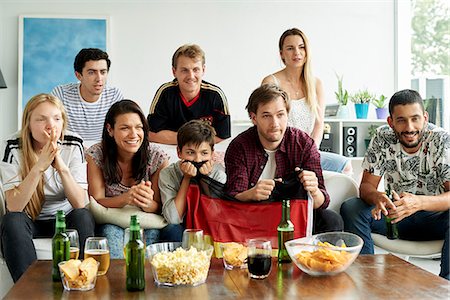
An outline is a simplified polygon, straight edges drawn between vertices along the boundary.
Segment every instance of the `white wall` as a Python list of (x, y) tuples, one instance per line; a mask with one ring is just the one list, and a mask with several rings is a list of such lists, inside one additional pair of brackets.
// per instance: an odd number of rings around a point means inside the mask
[[(112, 64), (109, 83), (123, 89), (125, 96), (139, 102), (146, 113), (156, 90), (163, 83), (172, 79), (171, 68), (171, 56), (177, 47), (185, 43), (197, 43), (205, 50), (207, 67), (205, 79), (220, 86), (227, 95), (233, 120), (248, 119), (244, 107), (250, 94), (260, 83), (263, 77), (278, 70), (282, 67), (278, 54), (278, 38), (285, 29), (295, 27), (302, 29), (308, 36), (312, 45), (312, 56), (315, 75), (322, 79), (328, 103), (335, 103), (334, 94), (337, 84), (334, 71), (344, 75), (344, 85), (350, 92), (366, 87), (374, 92), (390, 96), (394, 91), (394, 0), (366, 0), (344, 1), (331, 0), (267, 1), (225, 1), (215, 0), (193, 1), (158, 1), (154, 0), (106, 1), (102, 0), (82, 1), (46, 1), (0, 0), (0, 67), (9, 87), (0, 91), (0, 139), (17, 130), (18, 16), (35, 14), (68, 15), (110, 15), (110, 46), (108, 51), (111, 56)], [(42, 77), (47, 72), (43, 68)]]

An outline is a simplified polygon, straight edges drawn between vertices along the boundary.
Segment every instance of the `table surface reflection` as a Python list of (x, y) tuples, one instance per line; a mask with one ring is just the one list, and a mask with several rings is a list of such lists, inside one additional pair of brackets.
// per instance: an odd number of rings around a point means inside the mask
[(254, 299), (293, 299), (297, 298), (306, 299), (362, 299), (366, 298), (401, 299), (450, 299), (450, 282), (390, 254), (385, 255), (360, 255), (346, 272), (333, 276), (313, 277), (304, 273), (293, 264), (277, 265), (276, 260), (272, 260), (272, 270), (268, 278), (262, 280), (250, 279), (247, 270), (224, 270), (221, 259), (212, 259), (211, 265), (206, 283), (195, 287), (159, 287), (154, 284), (150, 264), (146, 263), (146, 287), (144, 292), (127, 292), (125, 286), (125, 267), (124, 260), (112, 260), (108, 273), (98, 277), (96, 286), (93, 290), (85, 292), (65, 292), (60, 282), (51, 282), (51, 261), (36, 261), (6, 295), (5, 299), (71, 299), (88, 298), (107, 299), (111, 298), (128, 299), (176, 299), (180, 298), (189, 299), (233, 299), (237, 298)]

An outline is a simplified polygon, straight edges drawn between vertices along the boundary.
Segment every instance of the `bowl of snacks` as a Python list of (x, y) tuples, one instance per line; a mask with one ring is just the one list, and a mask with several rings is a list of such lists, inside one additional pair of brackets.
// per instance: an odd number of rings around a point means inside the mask
[(200, 249), (193, 247), (189, 249), (182, 249), (181, 243), (167, 242), (162, 243), (157, 243), (147, 246), (147, 253), (151, 266), (155, 283), (158, 285), (168, 286), (187, 285), (196, 286), (205, 282), (209, 271), (211, 257), (213, 252), (213, 246), (208, 244), (203, 245)]
[(93, 289), (95, 287), (97, 275), (99, 264), (94, 258), (87, 258), (82, 261), (71, 259), (70, 260), (61, 262), (58, 264), (60, 272), (62, 282), (64, 289), (69, 291), (73, 290), (80, 291), (85, 291)]
[(353, 262), (359, 254), (363, 244), (363, 240), (358, 236), (354, 234), (345, 232), (329, 232), (292, 240), (285, 243), (286, 248), (293, 262), (304, 272), (312, 276), (333, 275), (345, 271)]
[(247, 268), (247, 247), (239, 243), (230, 242), (226, 243), (219, 244), (222, 252), (223, 262), (225, 269), (229, 270), (236, 269), (242, 269)]

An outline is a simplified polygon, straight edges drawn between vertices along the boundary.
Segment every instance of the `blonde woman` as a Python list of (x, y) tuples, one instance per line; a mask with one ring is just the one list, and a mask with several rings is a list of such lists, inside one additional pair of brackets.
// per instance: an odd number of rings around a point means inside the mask
[[(313, 76), (311, 66), (311, 58), (308, 39), (302, 31), (296, 28), (292, 28), (285, 31), (281, 36), (279, 40), (279, 52), (285, 68), (264, 78), (261, 84), (275, 84), (288, 93), (291, 103), (291, 108), (288, 117), (288, 126), (298, 128), (309, 134), (319, 148), (323, 135), (325, 98), (324, 100), (322, 82)], [(350, 174), (352, 173), (352, 169), (350, 161), (344, 157), (333, 153), (325, 152), (320, 152), (322, 169)]]
[(22, 129), (7, 140), (0, 149), (1, 160), (1, 172), (7, 212), (3, 218), (0, 230), (2, 251), (12, 277), (15, 283), (37, 257), (32, 239), (36, 237), (53, 237), (55, 224), (55, 215), (58, 210), (65, 210), (67, 227), (77, 229), (79, 234), (81, 246), (88, 236), (93, 236), (95, 224), (92, 216), (88, 210), (84, 208), (87, 203), (87, 192), (86, 165), (81, 137), (66, 131), (67, 119), (63, 105), (57, 97), (47, 94), (40, 94), (31, 98), (24, 110), (22, 120)]

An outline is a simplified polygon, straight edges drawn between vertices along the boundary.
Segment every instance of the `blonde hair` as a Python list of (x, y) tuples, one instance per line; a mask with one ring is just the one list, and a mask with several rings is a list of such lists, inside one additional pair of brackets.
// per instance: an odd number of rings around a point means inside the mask
[(202, 65), (205, 65), (205, 54), (203, 50), (198, 45), (194, 44), (186, 44), (181, 46), (175, 51), (175, 52), (172, 57), (172, 67), (176, 69), (177, 67), (177, 61), (180, 56), (184, 56), (195, 60), (200, 60), (202, 61)]
[[(22, 120), (22, 128), (20, 134), (20, 147), (22, 151), (21, 172), (20, 170), (22, 180), (28, 175), (33, 167), (36, 163), (38, 158), (38, 154), (33, 147), (33, 139), (30, 127), (30, 119), (33, 111), (42, 103), (49, 102), (58, 108), (61, 112), (63, 123), (61, 138), (63, 137), (67, 124), (67, 116), (62, 102), (55, 96), (48, 94), (38, 94), (29, 100), (24, 110)], [(25, 208), (25, 212), (34, 220), (39, 214), (42, 208), (42, 205), (45, 199), (44, 190), (44, 178), (42, 175), (38, 184), (36, 190), (31, 197)]]
[(283, 49), (283, 45), (285, 40), (288, 36), (296, 35), (300, 36), (303, 40), (305, 48), (306, 55), (302, 73), (301, 72), (300, 79), (304, 88), (306, 102), (316, 116), (317, 118), (319, 115), (319, 106), (317, 101), (316, 86), (316, 81), (314, 76), (312, 72), (311, 61), (310, 48), (309, 41), (305, 34), (300, 30), (296, 28), (292, 28), (285, 31), (281, 36), (279, 40), (279, 49), (280, 53)]

